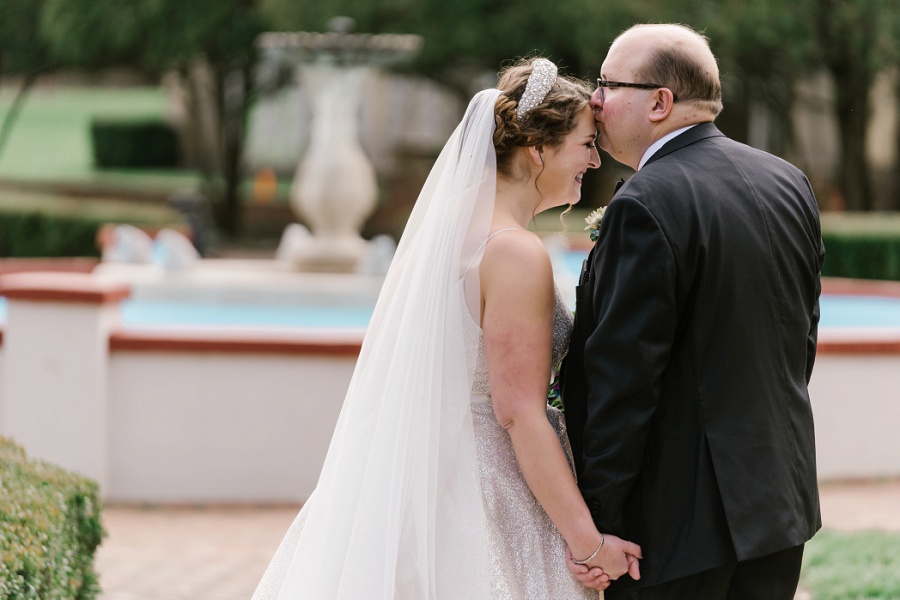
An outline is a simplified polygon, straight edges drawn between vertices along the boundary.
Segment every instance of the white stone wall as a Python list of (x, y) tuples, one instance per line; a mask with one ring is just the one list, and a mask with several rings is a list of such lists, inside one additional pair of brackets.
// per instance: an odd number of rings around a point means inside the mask
[[(243, 331), (231, 345), (228, 331), (201, 332), (185, 339), (185, 331), (165, 335), (155, 332), (151, 339), (115, 334), (119, 303), (90, 276), (69, 276), (58, 286), (46, 275), (22, 297), (11, 299), (0, 352), (0, 434), (20, 442), (31, 456), (45, 459), (98, 480), (104, 499), (116, 501), (174, 503), (260, 503), (304, 501), (314, 489), (356, 362), (357, 342), (281, 332), (276, 339)], [(900, 476), (900, 335), (886, 331), (880, 338), (867, 340), (825, 332), (820, 341), (820, 351), (810, 388), (817, 433), (819, 475), (822, 480)], [(93, 288), (93, 302), (71, 299), (79, 282)], [(0, 283), (2, 294), (10, 290), (5, 281)]]
[(859, 355), (821, 354), (817, 359), (810, 387), (816, 430), (818, 473), (822, 480), (880, 477), (898, 477), (900, 471), (900, 355)]
[(110, 500), (152, 502), (301, 502), (313, 491), (355, 364), (355, 357), (326, 357), (260, 354), (173, 353), (116, 351), (111, 356), (109, 374), (110, 469), (105, 497)]

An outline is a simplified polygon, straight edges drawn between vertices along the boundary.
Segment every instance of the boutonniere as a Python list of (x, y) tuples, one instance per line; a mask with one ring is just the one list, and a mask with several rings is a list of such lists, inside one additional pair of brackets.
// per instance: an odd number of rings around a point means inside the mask
[(564, 409), (561, 398), (561, 389), (560, 374), (562, 361), (559, 363), (553, 371), (548, 392), (548, 405), (549, 405), (563, 411)]
[(599, 226), (607, 207), (600, 207), (592, 212), (585, 219), (588, 226), (584, 229), (590, 232), (590, 241), (595, 242), (599, 235)]

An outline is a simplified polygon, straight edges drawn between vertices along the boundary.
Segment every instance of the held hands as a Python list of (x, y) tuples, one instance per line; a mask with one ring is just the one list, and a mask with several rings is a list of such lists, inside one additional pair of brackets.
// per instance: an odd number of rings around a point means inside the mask
[(590, 567), (587, 565), (579, 565), (573, 562), (573, 557), (569, 548), (567, 547), (565, 552), (566, 556), (566, 563), (574, 579), (583, 586), (600, 591), (604, 591), (610, 584), (610, 577), (598, 567)]
[(571, 552), (567, 547), (566, 553), (567, 565), (574, 578), (585, 587), (602, 590), (609, 586), (609, 580), (615, 580), (627, 573), (635, 580), (640, 579), (639, 560), (642, 556), (640, 546), (606, 533), (604, 546), (594, 558), (585, 565), (578, 565), (574, 563)]

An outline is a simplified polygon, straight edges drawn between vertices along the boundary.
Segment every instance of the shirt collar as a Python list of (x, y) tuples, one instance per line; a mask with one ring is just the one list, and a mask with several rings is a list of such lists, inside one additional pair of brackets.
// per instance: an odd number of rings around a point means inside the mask
[(638, 169), (639, 171), (653, 155), (669, 141), (686, 131), (695, 126), (697, 124), (692, 124), (673, 131), (664, 136), (652, 144), (647, 149), (643, 155), (639, 164)]

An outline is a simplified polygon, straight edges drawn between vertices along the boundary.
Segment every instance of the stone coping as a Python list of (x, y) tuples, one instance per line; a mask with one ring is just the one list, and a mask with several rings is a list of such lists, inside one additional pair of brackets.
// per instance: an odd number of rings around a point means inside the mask
[(105, 304), (116, 303), (130, 296), (130, 286), (100, 280), (86, 273), (40, 272), (20, 272), (0, 276), (0, 295), (12, 300), (41, 301), (64, 303)]
[(362, 344), (362, 334), (349, 334), (341, 332), (331, 335), (318, 333), (306, 335), (301, 334), (291, 335), (249, 330), (243, 331), (201, 330), (197, 329), (140, 331), (119, 329), (110, 335), (109, 348), (111, 352), (164, 352), (247, 354), (273, 354), (308, 355), (357, 358)]

